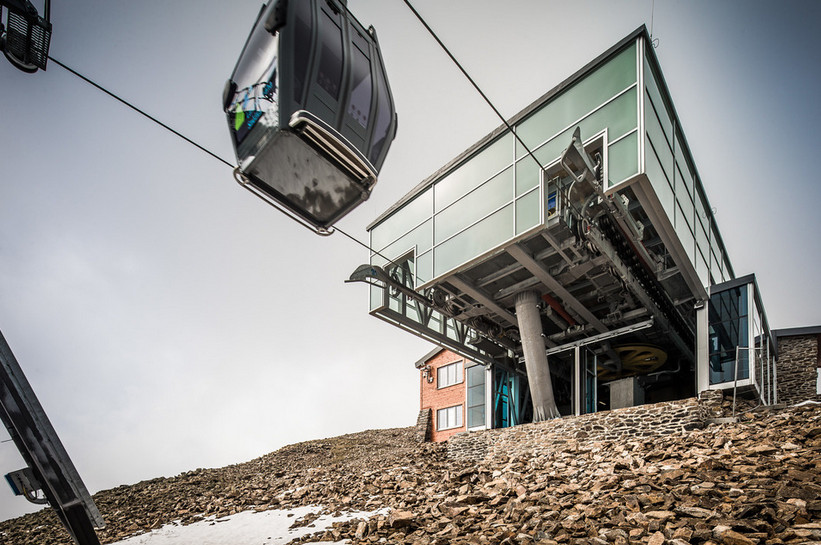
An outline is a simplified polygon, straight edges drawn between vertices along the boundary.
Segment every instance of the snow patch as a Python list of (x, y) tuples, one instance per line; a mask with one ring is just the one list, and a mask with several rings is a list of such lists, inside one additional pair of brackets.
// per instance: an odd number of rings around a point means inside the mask
[[(247, 511), (221, 518), (209, 517), (193, 524), (183, 525), (178, 522), (166, 525), (149, 533), (131, 537), (111, 545), (187, 545), (194, 543), (201, 545), (279, 545), (304, 536), (329, 529), (334, 522), (341, 522), (357, 519), (367, 519), (386, 510), (369, 512), (353, 511), (337, 516), (321, 514), (324, 509), (320, 506), (310, 506), (284, 510)], [(291, 528), (294, 523), (307, 515), (319, 515), (317, 519), (303, 527)], [(329, 541), (321, 545), (332, 545)], [(345, 542), (335, 542), (340, 545)]]

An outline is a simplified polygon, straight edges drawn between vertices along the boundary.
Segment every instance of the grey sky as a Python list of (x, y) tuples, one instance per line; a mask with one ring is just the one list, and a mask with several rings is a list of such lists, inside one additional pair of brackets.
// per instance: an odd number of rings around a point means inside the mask
[[(228, 168), (52, 64), (46, 72), (26, 76), (0, 58), (0, 327), (91, 491), (192, 469), (241, 462), (293, 442), (372, 428), (412, 425), (418, 409), (418, 378), (412, 363), (432, 346), (367, 315), (367, 289), (342, 283), (368, 253), (341, 235), (315, 237), (237, 186)], [(653, 24), (661, 65), (737, 275), (756, 272), (772, 327), (821, 325), (818, 242), (821, 194), (816, 159), (821, 112), (817, 98), (821, 82), (821, 3), (813, 1), (656, 1)], [(54, 2), (52, 55), (233, 162), (234, 158), (219, 98), (261, 3), (257, 0), (140, 0)], [(642, 24), (650, 25), (652, 0), (591, 2), (455, 0), (415, 0), (415, 5), (505, 115), (511, 116)], [(500, 123), (399, 0), (348, 0), (361, 22), (377, 28), (400, 118), (398, 134), (371, 199), (339, 224), (347, 232), (366, 241), (365, 225), (431, 173)], [(0, 484), (0, 519), (21, 514), (28, 505)], [(23, 466), (13, 444), (0, 442), (0, 474)]]

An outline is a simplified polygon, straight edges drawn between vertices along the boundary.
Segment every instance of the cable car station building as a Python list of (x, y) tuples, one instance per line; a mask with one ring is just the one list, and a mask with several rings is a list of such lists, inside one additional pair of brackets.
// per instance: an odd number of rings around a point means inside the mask
[[(502, 125), (417, 186), (369, 225), (371, 263), (358, 268), (350, 279), (370, 282), (370, 314), (446, 348), (460, 358), (468, 379), (466, 409), (438, 416), (468, 429), (505, 426), (552, 417), (689, 397), (711, 389), (729, 389), (775, 403), (775, 347), (754, 276), (736, 277), (646, 29), (640, 28), (513, 117), (508, 123), (534, 156)], [(438, 372), (421, 359), (416, 365), (430, 377)]]

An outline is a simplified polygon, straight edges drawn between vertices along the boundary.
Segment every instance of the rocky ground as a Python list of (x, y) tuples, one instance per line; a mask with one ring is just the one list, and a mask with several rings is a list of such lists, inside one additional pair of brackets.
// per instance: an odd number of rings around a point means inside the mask
[[(350, 540), (354, 543), (464, 544), (637, 544), (660, 545), (713, 544), (821, 544), (821, 405), (809, 405), (775, 410), (761, 409), (743, 413), (738, 422), (722, 423), (649, 440), (595, 441), (574, 438), (536, 455), (503, 456), (476, 463), (448, 461), (445, 445), (415, 444), (413, 428), (372, 431), (294, 445), (246, 463), (220, 469), (196, 470), (173, 478), (148, 481), (103, 492), (93, 496), (108, 525), (99, 535), (105, 544), (181, 519), (189, 523), (210, 515), (223, 516), (251, 509), (259, 510), (321, 504), (330, 512), (391, 508), (385, 515), (338, 524), (310, 540)], [(0, 542), (6, 545), (71, 543), (53, 514), (44, 511), (0, 524)], [(296, 523), (310, 525), (310, 518)]]

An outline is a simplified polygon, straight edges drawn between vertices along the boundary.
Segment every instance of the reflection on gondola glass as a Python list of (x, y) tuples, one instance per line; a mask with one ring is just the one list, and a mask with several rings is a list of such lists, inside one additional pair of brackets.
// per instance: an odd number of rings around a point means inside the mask
[(320, 40), (322, 41), (317, 82), (333, 99), (338, 99), (342, 77), (343, 62), (342, 31), (336, 23), (327, 12), (322, 10)]
[(367, 127), (369, 118), (372, 92), (372, 86), (370, 70), (370, 61), (364, 52), (358, 47), (353, 47), (353, 75), (354, 85), (351, 95), (348, 108), (348, 114), (363, 128)]
[(308, 67), (310, 60), (310, 56), (312, 37), (312, 11), (310, 2), (297, 2), (294, 7), (296, 20), (294, 27), (295, 31), (294, 42), (294, 85), (293, 89), (294, 93), (294, 100), (299, 101), (302, 99)]

